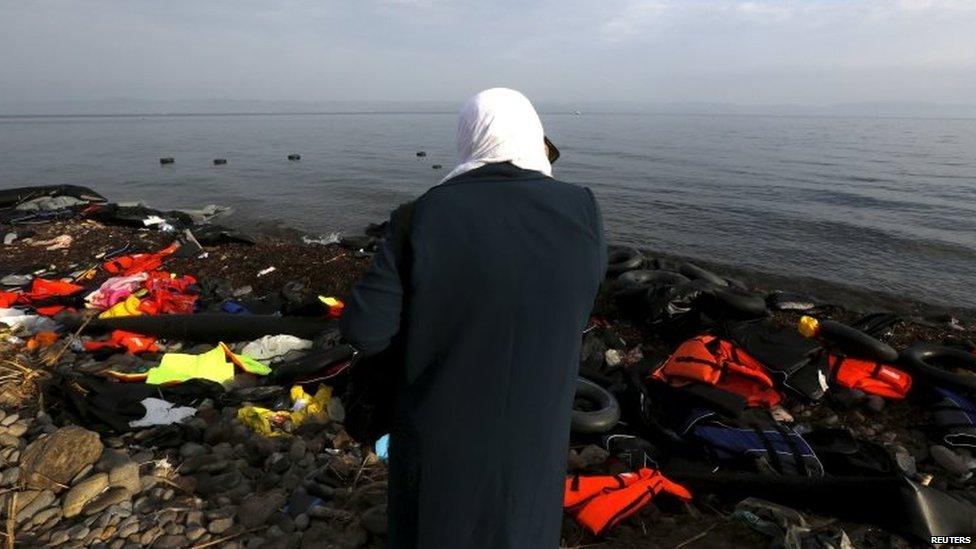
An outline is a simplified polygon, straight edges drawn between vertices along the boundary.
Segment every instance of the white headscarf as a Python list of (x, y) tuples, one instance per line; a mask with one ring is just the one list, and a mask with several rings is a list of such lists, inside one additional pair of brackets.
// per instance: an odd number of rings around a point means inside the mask
[(529, 100), (520, 92), (505, 88), (493, 88), (481, 92), (470, 98), (461, 109), (457, 133), (458, 165), (441, 182), (488, 164), (507, 161), (521, 168), (540, 172), (551, 177), (552, 168), (547, 156), (544, 144), (544, 131), (538, 115)]

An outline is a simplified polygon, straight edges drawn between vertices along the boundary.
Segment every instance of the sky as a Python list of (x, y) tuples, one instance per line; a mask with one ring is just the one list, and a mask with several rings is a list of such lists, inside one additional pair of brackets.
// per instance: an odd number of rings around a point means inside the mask
[(453, 0), (117, 0), (0, 0), (0, 102), (133, 98), (162, 101), (208, 99), (283, 101), (459, 101), (481, 89), (498, 85), (520, 89), (536, 102), (619, 101), (643, 103), (828, 104), (866, 102), (975, 103), (976, 99), (976, 0), (804, 1), (632, 0)]

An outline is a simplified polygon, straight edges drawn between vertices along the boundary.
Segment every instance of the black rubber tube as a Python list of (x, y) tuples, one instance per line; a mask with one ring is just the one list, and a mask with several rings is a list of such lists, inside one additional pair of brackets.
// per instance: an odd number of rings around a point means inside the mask
[(571, 423), (571, 429), (573, 433), (582, 434), (600, 434), (608, 432), (619, 422), (621, 411), (620, 406), (613, 394), (597, 384), (579, 376), (577, 381), (576, 398), (584, 398), (597, 404), (598, 409), (592, 411), (572, 410)]
[(614, 276), (624, 272), (638, 269), (642, 266), (644, 259), (643, 255), (636, 249), (628, 248), (620, 248), (609, 251), (608, 256), (608, 260), (607, 275)]
[(831, 320), (819, 320), (819, 337), (850, 356), (875, 360), (890, 363), (898, 360), (898, 352), (889, 345), (865, 333), (850, 326)]
[(0, 207), (10, 207), (30, 199), (47, 196), (69, 196), (89, 202), (106, 202), (105, 198), (89, 188), (75, 185), (50, 185), (48, 186), (22, 187), (0, 190)]
[(616, 279), (616, 283), (619, 288), (628, 288), (643, 285), (651, 286), (670, 285), (674, 285), (689, 282), (688, 278), (681, 274), (669, 271), (651, 270), (634, 270), (621, 273)]
[(743, 319), (760, 318), (767, 315), (768, 311), (764, 297), (759, 295), (746, 292), (737, 291), (726, 288), (716, 287), (710, 293), (713, 297), (716, 305), (729, 316)]
[(146, 335), (202, 342), (213, 342), (222, 341), (231, 342), (252, 340), (267, 335), (287, 334), (307, 339), (313, 339), (329, 329), (334, 328), (336, 321), (304, 317), (293, 317), (270, 315), (249, 315), (209, 314), (208, 313), (187, 315), (130, 316), (95, 320), (89, 324), (89, 329), (120, 329)]
[(680, 265), (679, 272), (683, 275), (693, 280), (702, 280), (713, 284), (720, 287), (726, 287), (728, 284), (726, 280), (712, 272), (690, 262), (685, 262)]
[[(908, 366), (931, 382), (971, 391), (976, 390), (976, 357), (976, 356), (962, 349), (928, 344), (918, 344), (903, 351), (900, 356), (902, 363)], [(950, 372), (946, 367), (965, 369), (974, 374)]]

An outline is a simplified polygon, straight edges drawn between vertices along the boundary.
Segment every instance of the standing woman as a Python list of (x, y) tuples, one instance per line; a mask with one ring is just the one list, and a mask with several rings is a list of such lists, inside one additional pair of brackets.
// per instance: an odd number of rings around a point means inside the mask
[(545, 137), (539, 117), (526, 97), (513, 89), (493, 88), (473, 96), (461, 109), (457, 138), (459, 165), (439, 184), (393, 216), (389, 236), (353, 292), (340, 322), (345, 339), (367, 355), (378, 353), (397, 340), (404, 348), (403, 364), (397, 369), (395, 409), (390, 443), (389, 530), (391, 548), (550, 548), (559, 545), (562, 495), (581, 336), (605, 270), (606, 248), (599, 208), (590, 189), (554, 180), (551, 165), (559, 153)]

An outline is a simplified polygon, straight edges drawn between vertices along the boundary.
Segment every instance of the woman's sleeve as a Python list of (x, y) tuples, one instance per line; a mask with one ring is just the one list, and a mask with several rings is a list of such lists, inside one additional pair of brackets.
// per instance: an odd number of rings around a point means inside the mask
[(345, 305), (340, 321), (340, 328), (343, 338), (352, 346), (367, 355), (378, 353), (388, 347), (400, 328), (403, 298), (403, 290), (399, 267), (402, 253), (396, 250), (397, 240), (394, 236), (397, 213), (391, 216), (386, 238), (375, 255), (369, 268), (354, 287)]

